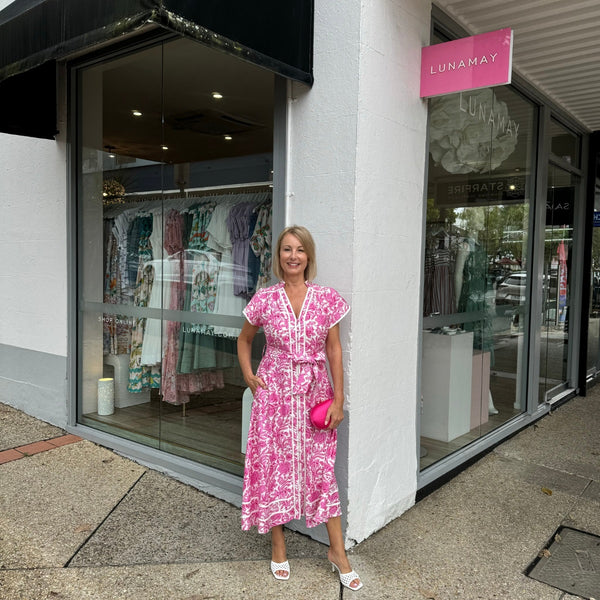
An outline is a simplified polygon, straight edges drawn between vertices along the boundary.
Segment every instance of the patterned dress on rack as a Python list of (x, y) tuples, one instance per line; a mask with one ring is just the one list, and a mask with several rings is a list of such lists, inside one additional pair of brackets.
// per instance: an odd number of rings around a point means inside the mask
[[(143, 388), (150, 387), (156, 388), (160, 387), (160, 371), (158, 366), (148, 367), (141, 364), (142, 347), (146, 321), (145, 317), (135, 318), (132, 328), (131, 348), (129, 368), (128, 392), (141, 392)], [(140, 217), (139, 230), (139, 263), (134, 294), (134, 306), (141, 307), (147, 307), (151, 292), (153, 280), (153, 268), (147, 264), (152, 260), (152, 250), (150, 242), (150, 236), (152, 232), (152, 216)]]
[(260, 261), (259, 275), (256, 284), (256, 289), (267, 287), (271, 279), (272, 252), (271, 247), (272, 211), (272, 205), (270, 202), (262, 205), (258, 210), (258, 215), (253, 235), (250, 240), (251, 249)]
[(256, 374), (266, 382), (267, 389), (257, 388), (253, 401), (247, 447), (242, 504), (242, 530), (257, 526), (259, 533), (265, 533), (275, 526), (305, 516), (309, 528), (342, 514), (334, 470), (337, 436), (336, 430), (316, 430), (309, 420), (310, 407), (334, 396), (327, 370), (325, 345), (329, 330), (348, 313), (348, 304), (335, 290), (307, 282), (307, 292), (300, 314), (296, 317), (284, 289), (284, 283), (258, 290), (243, 312), (250, 324), (264, 328), (266, 348)]

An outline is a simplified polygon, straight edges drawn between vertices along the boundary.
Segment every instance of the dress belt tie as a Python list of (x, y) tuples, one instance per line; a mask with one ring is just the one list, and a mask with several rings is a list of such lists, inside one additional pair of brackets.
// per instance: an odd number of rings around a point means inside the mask
[(318, 355), (314, 357), (293, 354), (278, 350), (270, 350), (274, 355), (291, 361), (294, 371), (293, 394), (308, 394), (311, 388), (318, 380), (319, 373), (326, 367), (326, 361), (325, 356)]

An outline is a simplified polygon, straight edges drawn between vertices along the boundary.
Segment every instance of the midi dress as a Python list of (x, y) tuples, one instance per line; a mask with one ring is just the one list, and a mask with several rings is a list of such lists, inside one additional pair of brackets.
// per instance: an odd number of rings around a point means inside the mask
[(349, 312), (349, 305), (334, 289), (307, 282), (307, 292), (300, 314), (296, 317), (282, 283), (258, 290), (242, 313), (251, 324), (263, 328), (266, 340), (263, 356), (256, 373), (265, 382), (267, 389), (257, 388), (253, 400), (248, 437), (242, 501), (242, 529), (247, 530), (255, 525), (260, 533), (267, 533), (271, 528), (305, 516), (307, 527), (313, 527), (341, 514), (339, 495), (334, 470), (337, 436), (336, 430), (317, 430), (310, 421), (309, 412), (311, 407), (334, 396), (327, 369), (326, 341), (329, 330)]

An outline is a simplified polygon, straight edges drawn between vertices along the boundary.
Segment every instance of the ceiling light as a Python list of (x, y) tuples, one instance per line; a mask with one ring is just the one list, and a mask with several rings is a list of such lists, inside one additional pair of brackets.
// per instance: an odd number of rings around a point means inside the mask
[(232, 136), (230, 135), (224, 135), (224, 139), (227, 141), (231, 141), (232, 140)]
[(219, 92), (215, 92), (217, 91), (213, 92), (212, 91), (212, 95), (213, 99), (222, 99), (223, 97), (223, 95)]
[(136, 117), (138, 117), (142, 116), (142, 112), (136, 109), (133, 109), (132, 111), (132, 115)]
[(168, 146), (164, 145), (161, 146), (162, 150), (168, 150)]

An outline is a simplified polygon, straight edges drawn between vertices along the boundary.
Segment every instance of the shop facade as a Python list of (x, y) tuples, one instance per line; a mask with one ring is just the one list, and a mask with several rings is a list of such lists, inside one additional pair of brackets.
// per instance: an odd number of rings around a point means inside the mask
[[(413, 0), (372, 5), (299, 2), (287, 14), (247, 15), (236, 1), (218, 17), (183, 13), (186, 3), (158, 3), (151, 15), (139, 11), (134, 1), (106, 25), (39, 48), (22, 48), (22, 57), (3, 57), (4, 86), (12, 86), (14, 119), (4, 117), (2, 205), (9, 218), (0, 385), (2, 401), (172, 474), (226, 500), (239, 504), (250, 401), (237, 365), (235, 341), (242, 323), (241, 310), (257, 288), (271, 283), (271, 246), (285, 224), (304, 224), (316, 236), (320, 282), (335, 287), (352, 305), (341, 327), (346, 375), (346, 419), (340, 430), (337, 463), (348, 545), (359, 542), (406, 510), (427, 487), (593, 383), (600, 359), (598, 261), (592, 217), (600, 190), (592, 131), (522, 78), (514, 77), (510, 85), (460, 92), (426, 100), (419, 98), (420, 48), (470, 34), (437, 6)], [(30, 119), (18, 94), (30, 99), (40, 76), (56, 86), (54, 106)], [(0, 27), (17, 26), (27, 15), (19, 1), (0, 5)], [(278, 33), (268, 48), (253, 28), (259, 21)], [(255, 341), (256, 361), (261, 357), (262, 341)]]

